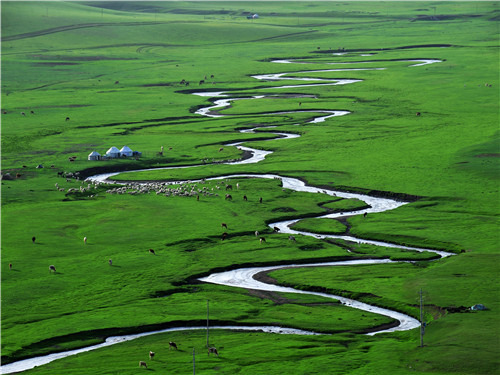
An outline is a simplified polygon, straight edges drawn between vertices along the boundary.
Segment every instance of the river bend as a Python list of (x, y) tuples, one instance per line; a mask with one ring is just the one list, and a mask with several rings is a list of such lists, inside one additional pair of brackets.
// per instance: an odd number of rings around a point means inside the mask
[[(384, 264), (396, 262), (388, 259), (365, 259), (357, 260), (277, 266), (244, 268), (212, 274), (199, 280), (205, 282), (242, 288), (279, 292), (307, 294), (335, 299), (346, 306), (390, 317), (400, 322), (396, 327), (374, 331), (369, 334), (408, 330), (421, 326), (419, 321), (405, 314), (340, 296), (323, 293), (311, 292), (260, 282), (253, 277), (259, 273), (286, 268), (309, 267), (344, 267), (365, 264)], [(205, 180), (212, 180), (238, 178), (258, 178), (281, 179), (283, 188), (301, 192), (320, 193), (349, 199), (356, 198), (366, 203), (370, 208), (351, 212), (337, 213), (317, 216), (319, 218), (331, 218), (381, 212), (395, 209), (407, 203), (386, 198), (375, 197), (368, 195), (349, 193), (309, 186), (299, 179), (273, 174), (234, 174), (232, 175), (205, 178)], [(32, 358), (12, 363), (1, 367), (2, 374), (6, 374), (24, 371), (59, 359), (153, 334), (184, 330), (205, 329), (207, 327), (177, 327), (168, 329), (124, 336), (108, 337), (104, 343), (79, 349)], [(285, 75), (340, 71), (383, 70), (387, 68), (353, 68), (349, 69), (331, 69), (278, 73), (252, 76), (256, 79), (266, 81), (294, 80), (299, 81), (313, 81), (318, 83), (271, 87), (267, 89), (280, 89), (326, 85), (342, 85), (363, 82), (356, 79), (327, 79), (300, 77), (285, 77)], [(404, 246), (378, 241), (369, 240), (348, 236), (318, 234), (294, 230), (289, 227), (300, 219), (294, 219), (269, 224), (271, 228), (278, 227), (281, 233), (310, 236), (320, 239), (335, 238), (353, 242), (418, 251), (433, 252), (443, 258), (454, 254), (448, 252)], [(216, 118), (226, 116), (216, 112), (230, 106), (231, 102), (238, 100), (264, 99), (265, 95), (228, 98), (226, 92), (199, 92), (194, 94), (203, 97), (227, 97), (215, 101), (213, 105), (199, 109), (196, 113), (202, 116)], [(245, 326), (210, 327), (216, 329), (247, 330), (286, 334), (314, 335), (319, 333), (288, 328), (269, 326), (251, 327)], [(240, 144), (249, 142), (239, 142), (226, 145), (237, 147), (241, 150), (249, 152), (251, 156), (243, 160), (229, 162), (225, 164), (240, 164), (257, 163), (273, 152), (250, 148)], [(267, 113), (271, 115), (300, 112), (325, 113), (308, 122), (317, 123), (332, 117), (348, 115), (349, 111), (315, 110)], [(111, 180), (119, 172), (96, 175), (86, 179), (89, 181), (107, 183), (124, 183)], [(440, 62), (442, 61), (434, 59), (398, 60), (418, 63), (409, 67), (415, 67)], [(191, 168), (206, 164), (146, 169), (126, 172), (137, 172), (149, 170), (166, 169)], [(273, 132), (278, 139), (290, 139), (300, 136), (296, 134)], [(295, 60), (274, 60), (273, 63), (304, 64), (314, 63)], [(315, 63), (316, 64), (350, 64), (376, 62), (372, 60), (356, 62)], [(240, 132), (254, 132), (255, 128), (243, 130)], [(187, 181), (178, 181), (174, 183), (182, 183)], [(272, 129), (274, 126), (265, 128)], [(190, 180), (196, 182), (201, 180)]]

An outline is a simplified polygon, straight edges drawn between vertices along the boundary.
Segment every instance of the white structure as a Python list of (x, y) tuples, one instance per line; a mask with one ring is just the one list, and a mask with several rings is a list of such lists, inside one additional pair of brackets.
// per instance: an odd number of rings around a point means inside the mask
[(128, 157), (133, 156), (133, 151), (127, 146), (123, 146), (121, 150), (118, 152), (120, 152), (120, 156), (124, 156)]
[(109, 149), (108, 150), (105, 155), (109, 158), (118, 158), (120, 155), (120, 150), (114, 146)]
[(98, 152), (94, 151), (88, 155), (88, 160), (99, 160), (101, 159), (101, 155)]

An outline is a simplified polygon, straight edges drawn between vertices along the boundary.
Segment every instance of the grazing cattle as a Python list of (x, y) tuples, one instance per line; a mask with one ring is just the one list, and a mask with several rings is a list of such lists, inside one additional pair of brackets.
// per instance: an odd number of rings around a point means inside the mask
[(232, 186), (233, 185), (229, 184), (226, 186), (226, 190), (232, 190)]
[(56, 269), (54, 265), (50, 265), (49, 268), (49, 273), (52, 272), (56, 273)]
[(199, 195), (197, 195), (197, 201), (199, 201)]
[(30, 112), (31, 114), (35, 114), (35, 113), (32, 109)]
[(232, 200), (232, 196), (230, 194), (226, 194), (225, 197), (226, 200)]
[(260, 197), (259, 202), (262, 203), (263, 201), (262, 197)]
[(22, 114), (20, 115), (25, 116), (25, 113), (23, 112), (20, 113)]
[(155, 352), (150, 351), (149, 354), (150, 361), (151, 359), (152, 361), (155, 355)]
[(7, 114), (7, 111), (3, 111), (3, 114)]
[(87, 237), (84, 237), (83, 242), (84, 240), (84, 244), (87, 244)]
[(266, 239), (264, 237), (260, 237), (260, 243), (266, 242)]
[(258, 237), (259, 235), (259, 231), (255, 231), (255, 236)]
[(290, 235), (288, 239), (292, 241), (296, 241), (295, 237), (291, 235)]
[(146, 362), (142, 361), (139, 361), (139, 367), (143, 367), (147, 368), (147, 366)]
[(418, 111), (416, 114), (417, 117), (420, 117), (421, 115), (420, 111), (419, 113)]
[(210, 77), (210, 78), (214, 78), (214, 77), (213, 73)]
[(274, 229), (273, 227), (274, 232), (278, 232), (281, 230), (279, 228), (275, 226)]
[(199, 83), (199, 85), (201, 85), (205, 83), (205, 81), (204, 80), (200, 80)]
[(228, 235), (227, 231), (226, 233), (225, 231), (222, 235), (221, 240), (222, 241), (226, 239)]
[(227, 224), (225, 223), (221, 223), (221, 227), (228, 229)]
[(36, 238), (34, 235), (32, 238), (32, 243), (35, 243), (36, 239)]
[(173, 349), (178, 350), (177, 344), (174, 342), (170, 341), (169, 344), (169, 351), (171, 348), (175, 348)]
[(153, 249), (149, 249), (149, 253), (150, 253), (154, 255), (156, 255), (154, 250)]
[(243, 196), (244, 201), (248, 201), (248, 199), (246, 195)]
[(223, 150), (222, 146), (221, 148), (219, 148), (218, 152), (219, 150), (219, 152), (223, 151)]
[(208, 355), (210, 355), (212, 353), (216, 355), (218, 357), (219, 355), (217, 349), (215, 347), (212, 347), (208, 348)]
[(362, 215), (365, 217), (367, 217), (367, 212), (366, 212)]
[(112, 265), (112, 259), (109, 259), (108, 262), (111, 267)]
[(9, 269), (11, 270), (13, 266), (12, 263), (9, 263)]
[(16, 178), (20, 178), (22, 175), (20, 173), (16, 173)]
[(70, 117), (66, 117), (66, 120), (64, 121), (69, 121), (70, 119)]
[(119, 84), (119, 81), (115, 81), (115, 84)]

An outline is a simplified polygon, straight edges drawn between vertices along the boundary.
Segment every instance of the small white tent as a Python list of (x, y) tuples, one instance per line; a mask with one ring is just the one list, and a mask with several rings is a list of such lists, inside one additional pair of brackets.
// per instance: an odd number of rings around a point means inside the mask
[(113, 146), (106, 152), (106, 156), (109, 158), (116, 158), (120, 156), (120, 150), (117, 148)]
[(121, 150), (120, 151), (120, 156), (126, 156), (128, 157), (133, 155), (133, 151), (127, 146), (123, 146)]
[(100, 160), (101, 156), (98, 152), (94, 151), (88, 155), (88, 160)]

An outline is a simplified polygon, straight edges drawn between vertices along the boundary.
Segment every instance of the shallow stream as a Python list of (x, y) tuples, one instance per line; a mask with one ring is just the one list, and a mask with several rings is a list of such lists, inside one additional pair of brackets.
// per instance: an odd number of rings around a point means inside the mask
[[(346, 306), (390, 317), (400, 322), (396, 327), (371, 332), (370, 335), (386, 332), (410, 330), (420, 326), (420, 322), (414, 318), (396, 311), (389, 310), (344, 297), (322, 293), (310, 292), (264, 283), (256, 280), (254, 276), (260, 273), (285, 268), (337, 266), (347, 267), (363, 264), (383, 264), (396, 262), (386, 259), (366, 259), (345, 261), (277, 266), (245, 268), (213, 274), (199, 279), (204, 282), (249, 289), (314, 295), (337, 300)], [(280, 179), (284, 189), (313, 193), (321, 193), (349, 199), (353, 198), (361, 200), (371, 207), (366, 209), (349, 212), (322, 215), (317, 218), (331, 218), (381, 212), (395, 209), (407, 203), (390, 199), (325, 189), (307, 185), (299, 179), (275, 174), (234, 174), (214, 178), (208, 177), (204, 180), (213, 180), (237, 178), (255, 178)], [(24, 371), (65, 357), (131, 340), (153, 334), (184, 330), (205, 329), (207, 327), (176, 327), (163, 330), (130, 335), (110, 337), (103, 343), (79, 349), (32, 358), (12, 363), (1, 367), (2, 374), (6, 374)], [(378, 241), (362, 239), (350, 236), (325, 235), (293, 230), (289, 227), (300, 220), (295, 219), (268, 224), (272, 228), (277, 227), (281, 233), (310, 236), (320, 239), (327, 238), (336, 238), (348, 241), (409, 250), (433, 252), (443, 257), (454, 255), (448, 252), (402, 246)], [(362, 82), (361, 80), (325, 79), (298, 77), (282, 77), (289, 74), (303, 74), (309, 71), (301, 71), (255, 76), (253, 78), (270, 81), (280, 80), (319, 81), (319, 83), (272, 87), (278, 89), (324, 85), (338, 85)], [(228, 98), (225, 92), (200, 92), (195, 94), (204, 97), (225, 97), (227, 98), (214, 101), (214, 105), (199, 109), (196, 113), (200, 115), (215, 118), (225, 116), (215, 111), (229, 106), (232, 101), (258, 99), (266, 97), (265, 95)], [(251, 327), (245, 326), (210, 327), (213, 329), (248, 330), (287, 334), (312, 335), (319, 333), (272, 326)], [(237, 142), (229, 144), (252, 154), (250, 158), (225, 164), (240, 164), (257, 163), (273, 152), (246, 147)], [(322, 122), (331, 117), (348, 115), (349, 111), (313, 110), (268, 113), (268, 115), (299, 112), (326, 113), (328, 114), (316, 117), (308, 123)], [(106, 183), (118, 183), (111, 178), (121, 172), (96, 175), (88, 178), (87, 181)], [(421, 66), (439, 62), (441, 60), (419, 59), (417, 60), (400, 60), (419, 63), (412, 66)], [(365, 69), (348, 69), (312, 70), (308, 72), (325, 72), (349, 70), (382, 70), (386, 68), (369, 68)], [(190, 168), (201, 166), (206, 164), (148, 169), (127, 172), (138, 172), (148, 170)], [(296, 134), (272, 132), (280, 139), (290, 139), (300, 136)], [(307, 62), (288, 60), (275, 60), (274, 63), (291, 63), (307, 64)], [(255, 128), (241, 131), (243, 132), (253, 132)], [(181, 184), (186, 181), (176, 181)]]

